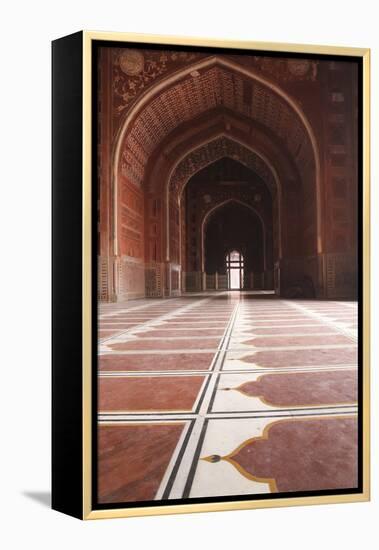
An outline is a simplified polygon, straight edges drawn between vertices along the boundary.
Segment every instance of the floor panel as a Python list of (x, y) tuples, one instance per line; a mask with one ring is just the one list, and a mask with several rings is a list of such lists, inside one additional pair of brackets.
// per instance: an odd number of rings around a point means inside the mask
[(255, 293), (221, 292), (164, 300), (145, 300), (100, 306), (99, 323), (99, 497), (101, 502), (121, 502), (214, 496), (352, 488), (357, 486), (357, 310), (355, 302), (303, 300), (284, 300)]

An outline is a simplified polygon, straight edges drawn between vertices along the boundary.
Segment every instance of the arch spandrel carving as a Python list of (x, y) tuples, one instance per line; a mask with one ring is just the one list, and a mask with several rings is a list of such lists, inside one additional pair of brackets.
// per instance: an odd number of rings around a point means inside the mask
[(179, 198), (188, 180), (197, 172), (203, 168), (222, 158), (227, 157), (236, 160), (257, 174), (267, 185), (273, 197), (277, 195), (277, 183), (271, 170), (260, 156), (241, 144), (225, 136), (221, 136), (199, 147), (187, 155), (176, 167), (170, 179), (169, 186), (171, 191)]
[(312, 162), (313, 156), (312, 145), (302, 120), (290, 105), (274, 91), (252, 77), (242, 74), (236, 68), (222, 67), (222, 59), (216, 59), (216, 64), (197, 72), (197, 76), (186, 75), (180, 81), (165, 89), (144, 106), (131, 123), (122, 142), (120, 165), (121, 172), (137, 184), (141, 185), (148, 159), (163, 140), (180, 125), (191, 120), (208, 111), (223, 107), (257, 122), (277, 136), (293, 158), (301, 171)]

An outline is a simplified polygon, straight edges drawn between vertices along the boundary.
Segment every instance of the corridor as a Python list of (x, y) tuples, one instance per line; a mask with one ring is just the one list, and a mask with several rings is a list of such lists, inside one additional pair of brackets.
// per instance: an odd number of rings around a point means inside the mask
[(270, 292), (226, 291), (186, 295), (169, 299), (145, 299), (99, 304), (98, 409), (99, 413), (98, 450), (98, 494), (100, 503), (111, 503), (295, 492), (357, 487), (357, 303), (353, 301), (287, 300), (279, 298)]

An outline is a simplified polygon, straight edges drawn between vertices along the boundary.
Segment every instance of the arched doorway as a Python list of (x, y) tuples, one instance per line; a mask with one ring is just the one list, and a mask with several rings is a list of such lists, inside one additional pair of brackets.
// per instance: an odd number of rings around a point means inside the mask
[(242, 290), (244, 287), (244, 260), (243, 256), (240, 251), (233, 250), (227, 253), (226, 260), (226, 266), (227, 278), (228, 290)]
[[(202, 220), (202, 254), (203, 290), (214, 288), (215, 279), (219, 290), (233, 289), (248, 290), (271, 290), (273, 286), (272, 235), (269, 217), (265, 219), (252, 206), (235, 199), (230, 199), (216, 205), (205, 214)], [(188, 266), (192, 269), (200, 264), (191, 263), (193, 256), (188, 258)], [(238, 255), (231, 255), (232, 251)], [(264, 227), (266, 222), (268, 230)]]
[[(200, 64), (164, 79), (145, 93), (126, 116), (116, 140), (113, 156), (114, 177), (113, 198), (109, 203), (114, 209), (113, 237), (109, 240), (113, 244), (115, 296), (134, 297), (134, 289), (149, 296), (163, 295), (167, 296), (180, 295), (182, 274), (187, 270), (180, 245), (184, 222), (181, 207), (180, 190), (171, 185), (171, 177), (176, 166), (182, 170), (181, 161), (201, 143), (207, 143), (209, 133), (235, 137), (255, 150), (261, 159), (268, 159), (276, 178), (277, 195), (274, 205), (274, 236), (278, 235), (275, 257), (276, 280), (288, 287), (305, 270), (321, 289), (318, 280), (324, 273), (317, 254), (321, 251), (319, 169), (318, 149), (312, 130), (303, 112), (285, 91), (257, 73), (221, 56), (202, 60)], [(179, 87), (188, 101), (171, 101), (170, 97)], [(166, 105), (171, 105), (164, 125), (157, 125), (154, 121), (160, 120)], [(298, 247), (292, 247), (294, 234), (304, 236)], [(202, 163), (203, 151), (196, 151), (195, 166)], [(147, 237), (143, 248), (139, 246), (144, 232)], [(192, 101), (197, 93), (200, 101)], [(136, 234), (136, 242), (128, 246)], [(278, 283), (277, 293), (283, 292)], [(303, 210), (296, 205), (303, 202)], [(294, 223), (293, 215), (300, 217)], [(236, 92), (243, 89), (242, 97)], [(284, 183), (279, 190), (278, 181)], [(142, 143), (141, 135), (147, 137)]]

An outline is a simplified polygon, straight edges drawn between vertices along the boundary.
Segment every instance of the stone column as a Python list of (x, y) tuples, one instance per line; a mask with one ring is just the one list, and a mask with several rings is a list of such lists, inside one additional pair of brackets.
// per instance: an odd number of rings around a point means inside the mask
[(202, 272), (202, 290), (205, 291), (206, 289), (206, 273), (204, 272)]

